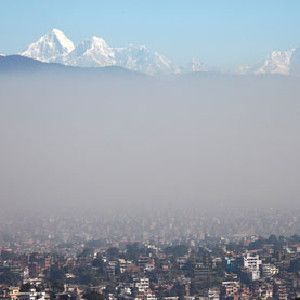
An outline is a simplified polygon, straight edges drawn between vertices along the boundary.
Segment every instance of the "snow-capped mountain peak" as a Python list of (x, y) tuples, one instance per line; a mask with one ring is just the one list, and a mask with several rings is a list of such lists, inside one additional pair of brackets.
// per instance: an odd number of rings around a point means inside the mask
[(73, 51), (75, 49), (75, 45), (74, 44), (71, 40), (67, 38), (63, 31), (62, 31), (58, 29), (52, 29), (52, 32), (51, 30), (50, 35), (57, 39), (63, 47), (65, 49), (69, 52)]
[(109, 47), (104, 39), (96, 36), (93, 36), (90, 41), (91, 41), (91, 45), (95, 48), (101, 49), (105, 49), (109, 48)]
[(38, 60), (44, 62), (59, 62), (63, 61), (64, 56), (65, 56), (75, 49), (74, 43), (69, 39), (66, 36), (61, 30), (56, 29), (52, 29), (51, 31), (44, 35), (39, 39), (35, 42), (31, 43), (25, 51), (21, 53), (23, 56), (27, 56)]
[(66, 58), (66, 63), (70, 65), (75, 65), (85, 67), (97, 67), (115, 65), (115, 58), (114, 49), (109, 47), (105, 40), (99, 37), (93, 36), (91, 39), (83, 41), (77, 46), (75, 50), (70, 53)]
[[(176, 74), (190, 72), (195, 72), (212, 71), (219, 72), (221, 70), (209, 68), (200, 61), (195, 59), (185, 67), (179, 68), (171, 62), (168, 58), (161, 54), (148, 48), (144, 45), (137, 45), (131, 44), (126, 47), (110, 47), (103, 38), (95, 36), (80, 43), (75, 47), (74, 43), (59, 29), (53, 29), (31, 44), (20, 54), (43, 62), (50, 62), (61, 63), (66, 65), (86, 67), (118, 66), (151, 75), (164, 74)], [(300, 76), (300, 48), (283, 51), (273, 51), (260, 65), (248, 66), (240, 66), (234, 70), (230, 70), (229, 73), (241, 75), (248, 75), (253, 74), (257, 75), (268, 74), (291, 75)], [(224, 73), (228, 73), (227, 69)]]
[(155, 51), (149, 49), (143, 45), (129, 45), (128, 47), (118, 48), (110, 47), (103, 38), (95, 36), (80, 43), (75, 47), (73, 42), (67, 38), (61, 30), (57, 29), (53, 29), (35, 42), (30, 44), (27, 49), (21, 54), (43, 62), (56, 62), (74, 66), (89, 67), (118, 66), (152, 75), (157, 74), (178, 73), (179, 69), (174, 65), (166, 57)]
[(295, 49), (290, 49), (292, 50), (282, 51), (273, 51), (269, 56), (264, 62), (262, 66), (257, 69), (255, 73), (258, 74), (274, 74), (285, 75), (289, 75), (290, 71), (291, 61), (292, 56), (295, 51)]
[(206, 67), (205, 64), (197, 58), (193, 58), (191, 62), (188, 63), (184, 69), (184, 71), (189, 73), (190, 72), (203, 72), (208, 71), (207, 65)]
[(169, 59), (157, 52), (149, 49), (144, 45), (134, 45), (130, 44), (129, 47), (123, 48), (116, 48), (115, 51), (116, 59), (118, 64), (126, 68), (145, 73), (150, 75), (161, 74), (165, 74), (178, 73), (179, 69), (174, 65), (173, 65)]

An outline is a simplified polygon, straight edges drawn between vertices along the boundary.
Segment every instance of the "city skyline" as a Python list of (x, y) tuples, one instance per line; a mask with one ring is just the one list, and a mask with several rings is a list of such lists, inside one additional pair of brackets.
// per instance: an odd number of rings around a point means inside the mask
[(0, 15), (0, 300), (279, 300), (300, 299), (300, 57), (300, 0), (227, 0), (126, 0), (21, 0), (0, 0)]

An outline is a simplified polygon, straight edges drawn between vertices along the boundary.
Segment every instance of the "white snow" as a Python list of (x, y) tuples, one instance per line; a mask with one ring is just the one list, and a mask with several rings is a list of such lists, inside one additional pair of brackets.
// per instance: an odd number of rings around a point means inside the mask
[(117, 64), (114, 57), (114, 50), (108, 46), (106, 42), (101, 38), (93, 36), (90, 40), (83, 41), (65, 58), (65, 62), (70, 65), (80, 66), (85, 67), (94, 67), (109, 66)]
[(57, 38), (57, 39), (64, 48), (65, 49), (66, 49), (68, 53), (74, 50), (75, 48), (74, 43), (66, 37), (64, 33), (61, 30), (55, 29), (52, 30), (52, 35)]

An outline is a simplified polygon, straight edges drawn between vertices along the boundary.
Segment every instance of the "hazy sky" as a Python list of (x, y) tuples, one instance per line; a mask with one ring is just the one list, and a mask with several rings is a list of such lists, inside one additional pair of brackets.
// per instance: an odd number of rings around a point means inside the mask
[(17, 52), (25, 48), (29, 42), (33, 41), (52, 28), (62, 29), (70, 38), (77, 42), (94, 35), (102, 36), (111, 46), (124, 46), (130, 43), (139, 43), (144, 44), (168, 56), (177, 64), (185, 64), (195, 57), (208, 64), (226, 67), (242, 64), (252, 64), (261, 61), (271, 50), (284, 49), (300, 46), (300, 1), (294, 0), (264, 0), (240, 1), (236, 0), (220, 1), (210, 0), (206, 1), (192, 0), (181, 1), (173, 0), (154, 1), (128, 0), (113, 0), (107, 1), (93, 0), (89, 1), (59, 0), (25, 0), (21, 1), (11, 0), (0, 0), (0, 52), (8, 54)]

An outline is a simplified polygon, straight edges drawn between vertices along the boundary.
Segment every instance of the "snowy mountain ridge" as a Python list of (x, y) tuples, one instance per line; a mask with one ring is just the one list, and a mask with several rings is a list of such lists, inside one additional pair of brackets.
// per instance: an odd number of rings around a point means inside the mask
[(76, 46), (61, 30), (53, 29), (35, 42), (31, 43), (25, 51), (19, 54), (47, 63), (52, 62), (61, 63), (72, 66), (89, 67), (119, 66), (151, 75), (177, 73), (179, 69), (168, 59), (157, 52), (150, 50), (144, 46), (135, 46), (131, 45), (124, 48), (112, 48), (102, 38), (94, 36), (91, 39), (83, 41)]
[[(92, 67), (118, 66), (150, 75), (171, 74), (202, 72), (210, 71), (224, 73), (223, 71), (217, 68), (210, 68), (197, 59), (193, 59), (187, 66), (180, 68), (174, 64), (165, 56), (142, 45), (130, 45), (126, 47), (110, 47), (103, 38), (94, 36), (89, 39), (82, 42), (75, 46), (73, 42), (60, 29), (53, 29), (41, 37), (35, 42), (31, 43), (21, 55), (35, 59), (42, 62), (51, 63), (60, 63), (71, 66)], [(288, 50), (282, 51), (273, 51), (262, 63), (255, 66), (240, 66), (235, 70), (224, 71), (225, 73), (240, 75), (280, 75), (287, 76), (289, 75), (300, 76), (300, 47)]]

